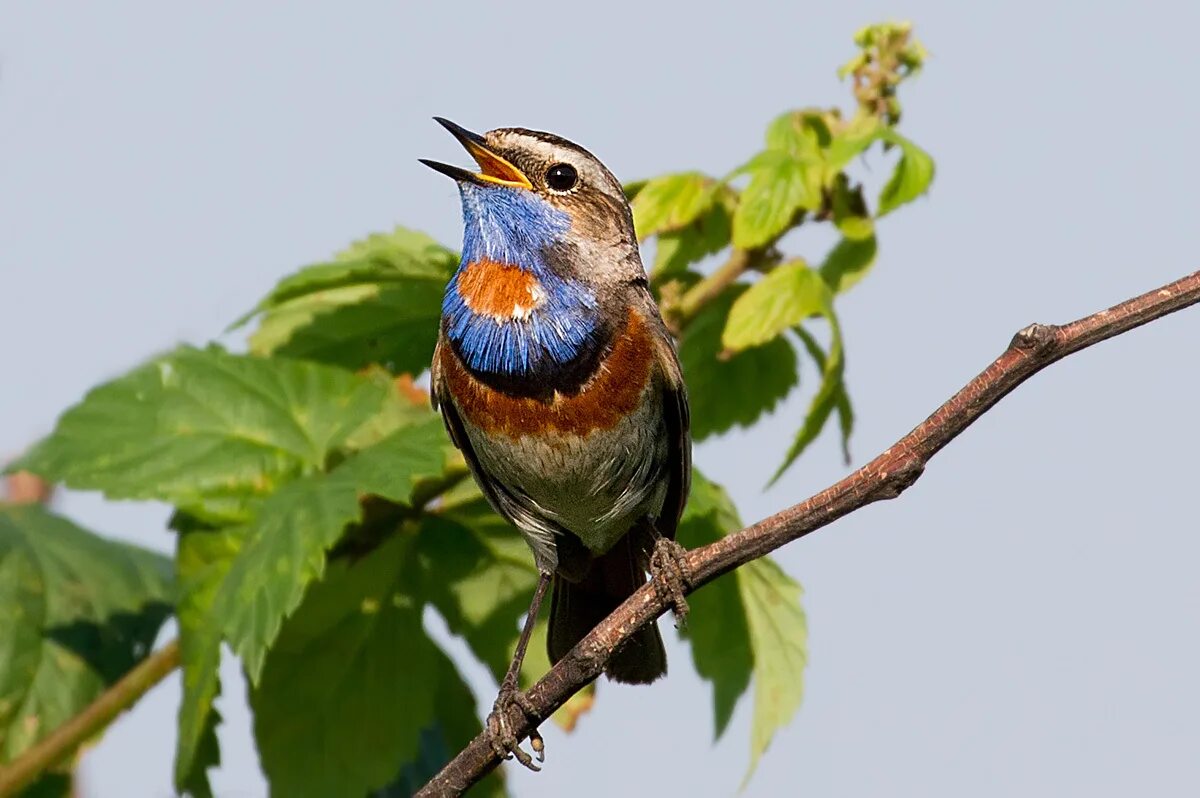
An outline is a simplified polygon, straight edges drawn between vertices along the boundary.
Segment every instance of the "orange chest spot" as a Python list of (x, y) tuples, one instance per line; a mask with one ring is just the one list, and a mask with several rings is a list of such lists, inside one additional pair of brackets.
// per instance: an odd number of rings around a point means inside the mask
[(542, 300), (543, 292), (540, 283), (532, 274), (515, 266), (484, 259), (473, 262), (464, 267), (456, 282), (457, 291), (468, 308), (478, 314), (507, 319), (527, 317)]
[(463, 416), (471, 423), (485, 432), (504, 435), (514, 439), (529, 435), (569, 435), (583, 437), (594, 431), (611, 429), (639, 408), (654, 372), (655, 348), (649, 328), (638, 313), (630, 310), (624, 330), (615, 336), (611, 349), (598, 366), (595, 374), (574, 394), (555, 394), (551, 399), (511, 396), (488, 386), (471, 374), (449, 347), (441, 347), (440, 365), (448, 389)]

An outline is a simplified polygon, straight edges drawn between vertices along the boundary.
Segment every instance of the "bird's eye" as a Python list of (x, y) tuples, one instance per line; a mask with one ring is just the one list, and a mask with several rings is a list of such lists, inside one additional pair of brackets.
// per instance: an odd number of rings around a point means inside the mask
[(571, 189), (576, 185), (578, 178), (576, 169), (570, 165), (565, 163), (559, 163), (550, 167), (546, 174), (546, 183), (552, 189), (558, 191), (567, 191)]

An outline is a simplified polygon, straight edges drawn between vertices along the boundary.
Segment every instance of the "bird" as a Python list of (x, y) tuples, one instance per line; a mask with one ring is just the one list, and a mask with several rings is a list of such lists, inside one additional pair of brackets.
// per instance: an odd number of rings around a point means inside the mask
[[(513, 703), (532, 714), (516, 686), (519, 671), (545, 592), (552, 592), (546, 649), (554, 664), (651, 576), (673, 604), (678, 624), (686, 615), (684, 553), (674, 539), (689, 492), (691, 465), (689, 404), (676, 347), (652, 295), (638, 247), (630, 205), (618, 179), (588, 150), (557, 135), (513, 126), (478, 134), (436, 116), (480, 167), (474, 171), (422, 158), (421, 162), (458, 183), (464, 227), (461, 261), (446, 287), (431, 371), (431, 399), (488, 503), (524, 536), (540, 577), (512, 660), (486, 724), (496, 753), (538, 770), (513, 735), (508, 719)], [(649, 684), (667, 673), (666, 655), (659, 629), (653, 623), (634, 634), (607, 662), (605, 674), (616, 683)], [(541, 761), (545, 744), (535, 728), (529, 740)]]

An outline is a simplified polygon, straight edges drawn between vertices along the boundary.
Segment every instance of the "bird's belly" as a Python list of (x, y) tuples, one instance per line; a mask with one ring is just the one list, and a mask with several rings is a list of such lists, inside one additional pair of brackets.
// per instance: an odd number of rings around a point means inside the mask
[(486, 434), (468, 421), (465, 425), (481, 467), (494, 479), (525, 494), (547, 518), (577, 536), (592, 552), (605, 552), (614, 545), (642, 515), (658, 516), (665, 496), (666, 482), (662, 475), (666, 452), (661, 403), (646, 391), (637, 407), (610, 427), (590, 430), (586, 435), (551, 429), (514, 436)]

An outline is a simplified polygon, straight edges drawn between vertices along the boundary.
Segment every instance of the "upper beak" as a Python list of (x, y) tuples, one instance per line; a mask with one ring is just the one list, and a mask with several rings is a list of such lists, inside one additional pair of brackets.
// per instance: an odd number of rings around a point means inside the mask
[(450, 165), (426, 159), (419, 159), (421, 163), (458, 181), (470, 181), (478, 184), (489, 183), (512, 187), (531, 188), (532, 184), (526, 176), (513, 164), (487, 147), (484, 137), (443, 118), (433, 117), (436, 121), (444, 127), (459, 141), (478, 164), (481, 171), (476, 173)]

